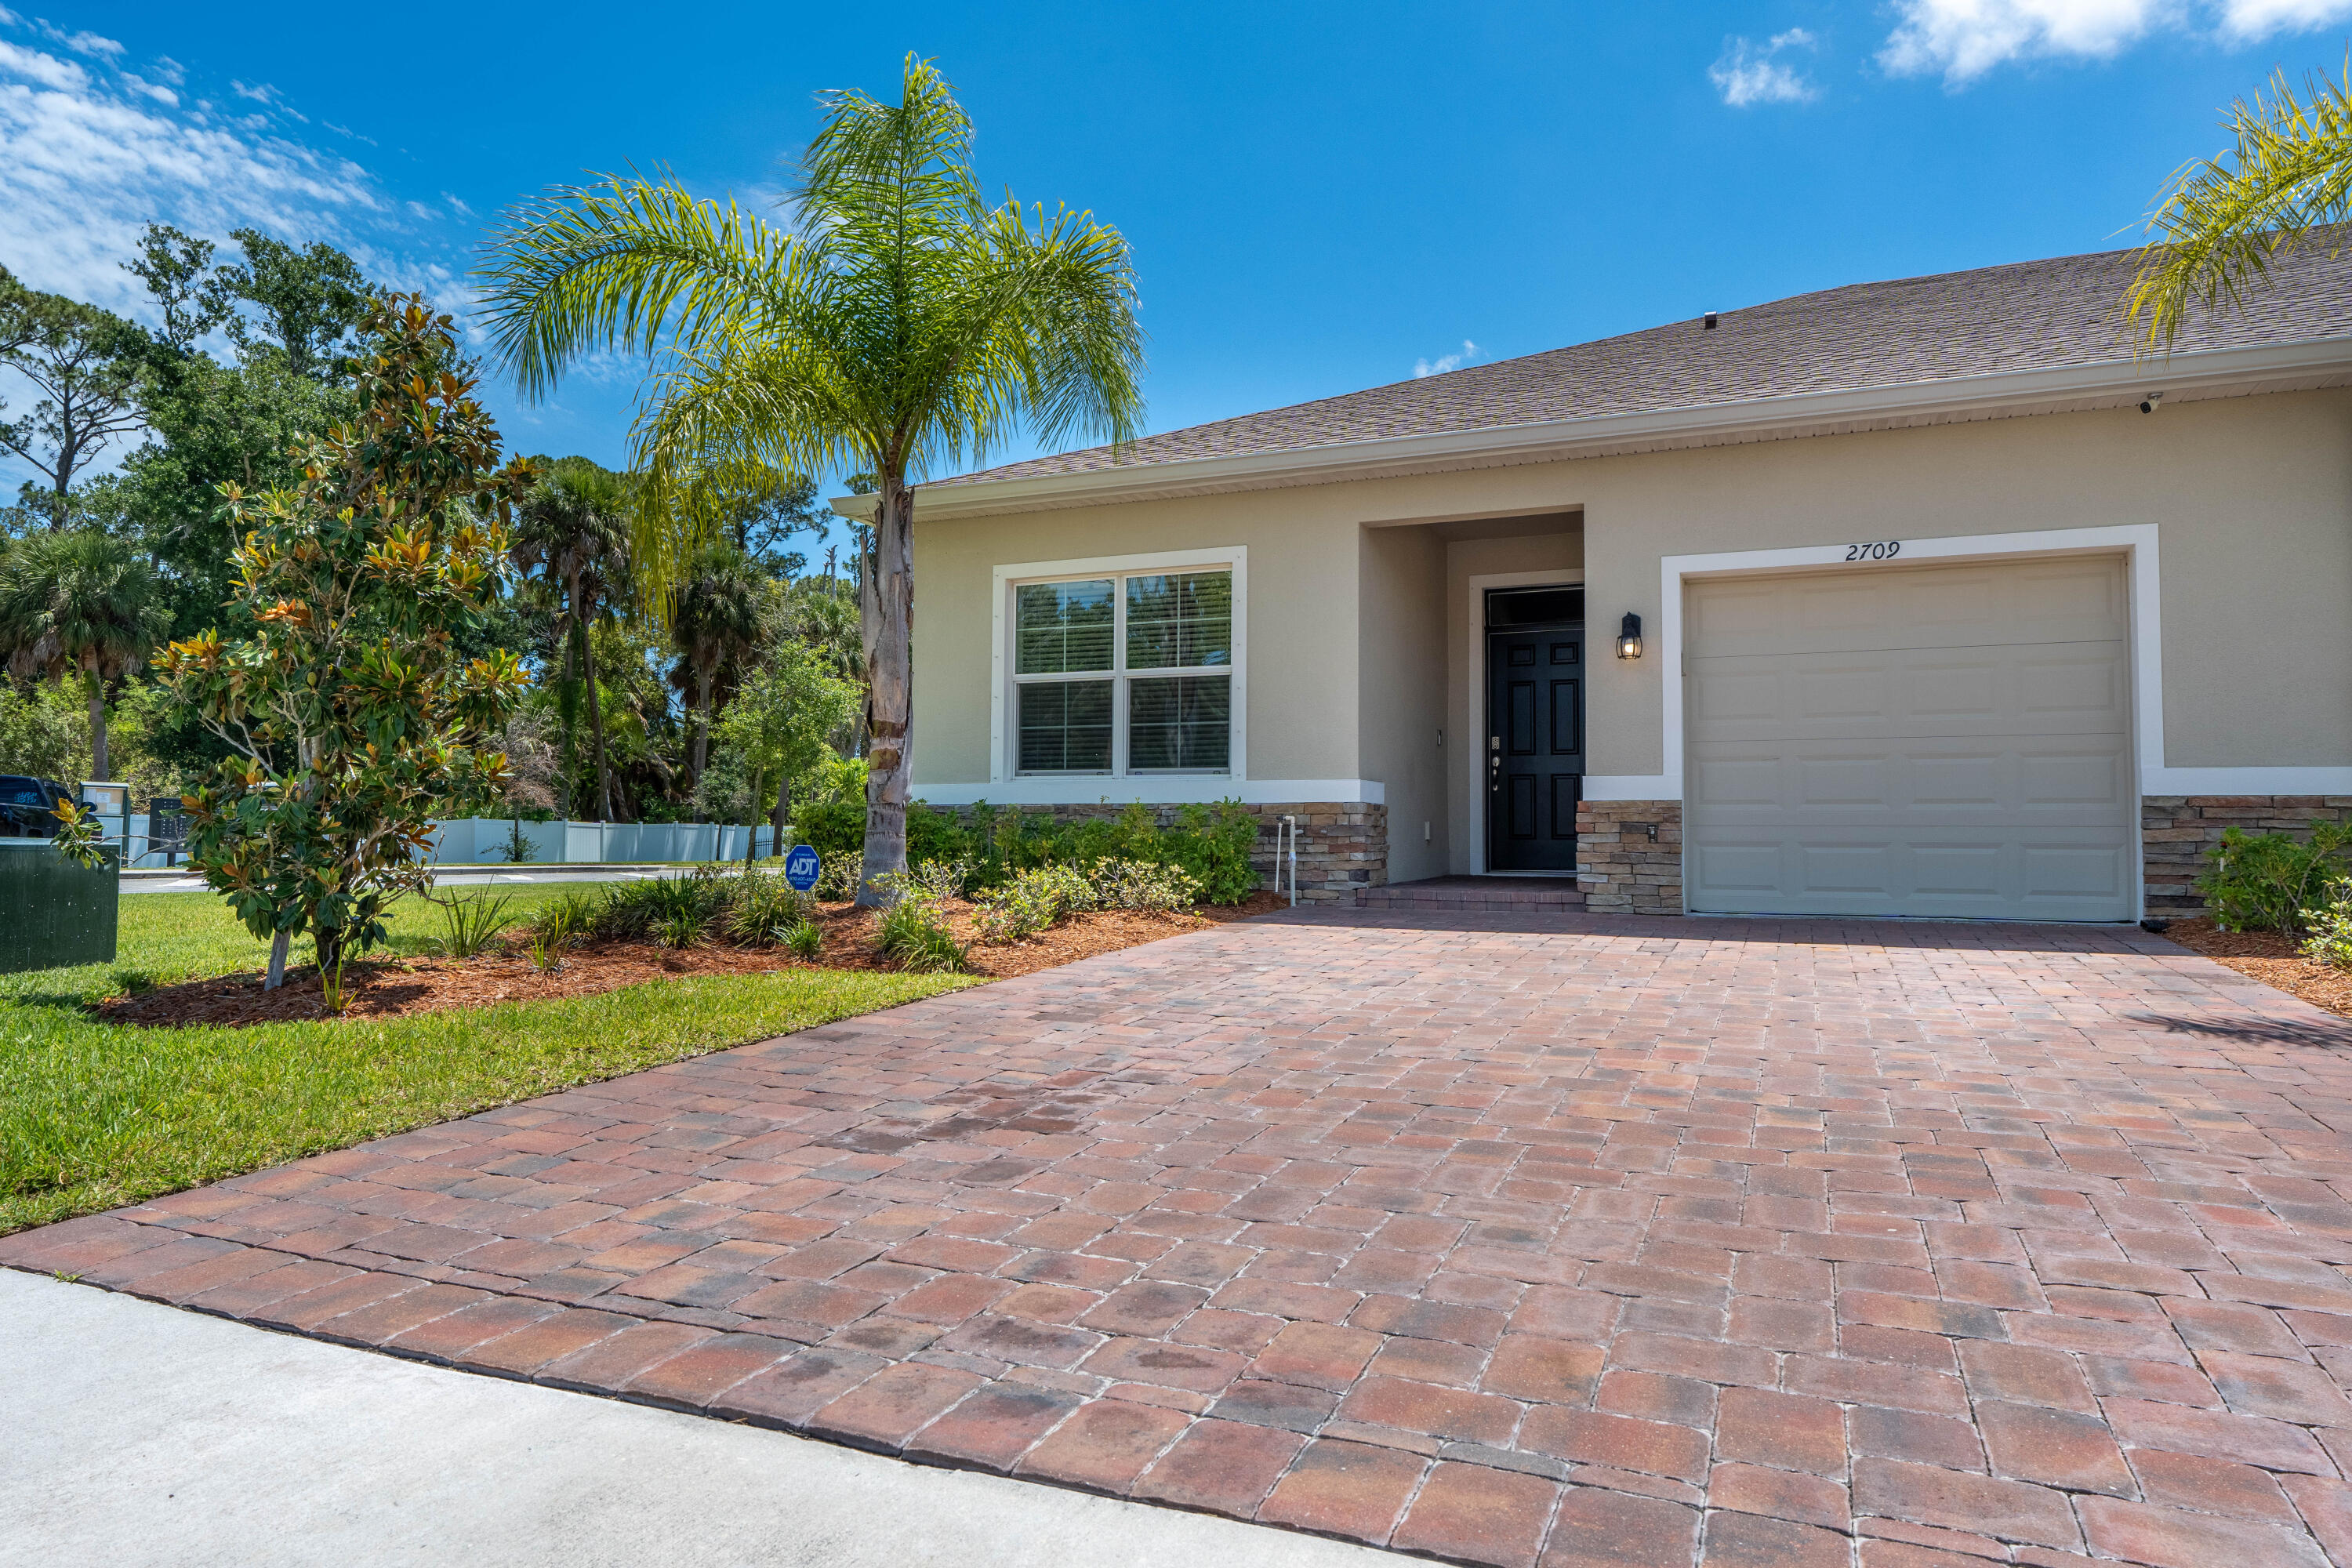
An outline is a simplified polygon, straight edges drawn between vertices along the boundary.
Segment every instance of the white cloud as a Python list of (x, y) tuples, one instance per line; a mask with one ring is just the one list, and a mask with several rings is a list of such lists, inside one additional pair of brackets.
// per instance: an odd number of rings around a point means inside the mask
[(1793, 28), (1771, 37), (1760, 48), (1744, 37), (1727, 38), (1724, 53), (1707, 72), (1727, 106), (1741, 108), (1765, 103), (1809, 101), (1817, 92), (1797, 69), (1776, 58), (1789, 50), (1812, 48), (1815, 39), (1802, 28)]
[(1425, 359), (1417, 360), (1412, 374), (1416, 379), (1440, 374), (1454, 370), (1467, 361), (1475, 357), (1478, 352), (1475, 343), (1465, 338), (1459, 352), (1444, 355), (1434, 360)]
[(2225, 38), (2233, 43), (2258, 41), (2275, 33), (2310, 30), (2336, 24), (2352, 13), (2352, 0), (2225, 0), (2221, 8), (2220, 28)]
[(144, 224), (159, 220), (222, 241), (231, 228), (248, 225), (301, 240), (346, 234), (352, 223), (380, 224), (391, 205), (367, 170), (271, 131), (268, 121), (234, 122), (202, 108), (182, 108), (174, 96), (130, 73), (95, 72), (58, 55), (0, 41), (0, 261), (28, 284), (135, 314), (144, 314), (144, 293), (119, 264), (131, 254)]
[(179, 96), (171, 89), (147, 81), (136, 74), (124, 71), (121, 79), (124, 86), (131, 91), (170, 107), (178, 107)]
[(2312, 29), (2352, 16), (2352, 0), (1895, 0), (1898, 24), (1877, 58), (1884, 68), (1895, 75), (1940, 74), (1953, 86), (1962, 85), (2004, 63), (2035, 58), (2105, 59), (2160, 30), (2240, 45), (2280, 33)]
[(12, 76), (43, 87), (73, 93), (87, 91), (91, 84), (89, 75), (80, 66), (42, 52), (0, 41), (0, 80)]
[(46, 37), (77, 53), (110, 59), (121, 57), (124, 52), (124, 46), (118, 41), (87, 31), (68, 33), (44, 21), (39, 24), (40, 32)]

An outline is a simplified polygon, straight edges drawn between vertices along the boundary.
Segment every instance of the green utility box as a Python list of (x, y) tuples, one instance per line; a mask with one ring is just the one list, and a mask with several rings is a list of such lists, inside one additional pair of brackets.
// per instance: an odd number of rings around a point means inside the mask
[(104, 865), (88, 868), (68, 858), (47, 838), (0, 838), (0, 973), (113, 962), (118, 952), (119, 849), (106, 846)]

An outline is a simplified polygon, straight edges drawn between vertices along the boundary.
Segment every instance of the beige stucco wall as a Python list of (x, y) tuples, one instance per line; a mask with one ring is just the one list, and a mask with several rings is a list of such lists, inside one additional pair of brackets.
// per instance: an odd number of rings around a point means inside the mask
[(1360, 658), (1362, 674), (1358, 699), (1360, 777), (1382, 782), (1388, 811), (1390, 881), (1401, 881), (1444, 874), (1448, 865), (1444, 731), (1447, 725), (1446, 617), (1441, 595), (1446, 576), (1446, 548), (1427, 528), (1360, 529)]
[(1243, 545), (1248, 550), (1246, 767), (1252, 778), (1357, 778), (1357, 529), (1343, 497), (1318, 489), (1047, 512), (1027, 517), (925, 521), (919, 498), (915, 535), (915, 784), (979, 783), (990, 779), (991, 644), (995, 567)]
[[(2160, 528), (2167, 763), (2176, 766), (2312, 766), (2352, 764), (2352, 391), (2324, 391), (2170, 405), (2153, 416), (2132, 410), (2052, 416), (1270, 490), (961, 521), (917, 522), (917, 780), (987, 779), (991, 568), (1004, 563), (1245, 543), (1249, 549), (1248, 773), (1255, 779), (1370, 778), (1419, 793), (1412, 735), (1430, 723), (1425, 694), (1407, 680), (1392, 707), (1378, 694), (1426, 640), (1421, 620), (1391, 637), (1381, 623), (1424, 602), (1405, 590), (1425, 564), (1427, 531), (1378, 526), (1581, 509), (1589, 626), (1606, 633), (1626, 609), (1657, 626), (1661, 555), (2140, 523)], [(1588, 765), (1595, 774), (1645, 774), (1662, 769), (1662, 658), (1591, 660)], [(1459, 660), (1461, 578), (1548, 543), (1526, 538), (1445, 546), (1445, 660)], [(1462, 669), (1451, 668), (1444, 701), (1450, 752), (1476, 729)], [(1391, 795), (1392, 837), (1410, 841), (1428, 811)], [(1460, 863), (1466, 827), (1456, 798), (1437, 830)]]

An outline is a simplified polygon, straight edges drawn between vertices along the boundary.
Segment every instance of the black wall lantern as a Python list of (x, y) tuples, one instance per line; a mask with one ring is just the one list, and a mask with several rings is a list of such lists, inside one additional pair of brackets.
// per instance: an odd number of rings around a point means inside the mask
[(1638, 659), (1642, 652), (1642, 625), (1639, 614), (1629, 612), (1623, 616), (1616, 642), (1616, 656), (1622, 659)]

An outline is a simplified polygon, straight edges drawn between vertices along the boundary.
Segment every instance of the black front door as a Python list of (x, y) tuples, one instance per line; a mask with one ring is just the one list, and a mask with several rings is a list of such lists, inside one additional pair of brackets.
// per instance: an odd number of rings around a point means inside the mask
[(1583, 633), (1577, 629), (1490, 632), (1487, 640), (1489, 694), (1487, 834), (1490, 871), (1574, 870), (1576, 864), (1576, 815), (1583, 769)]

